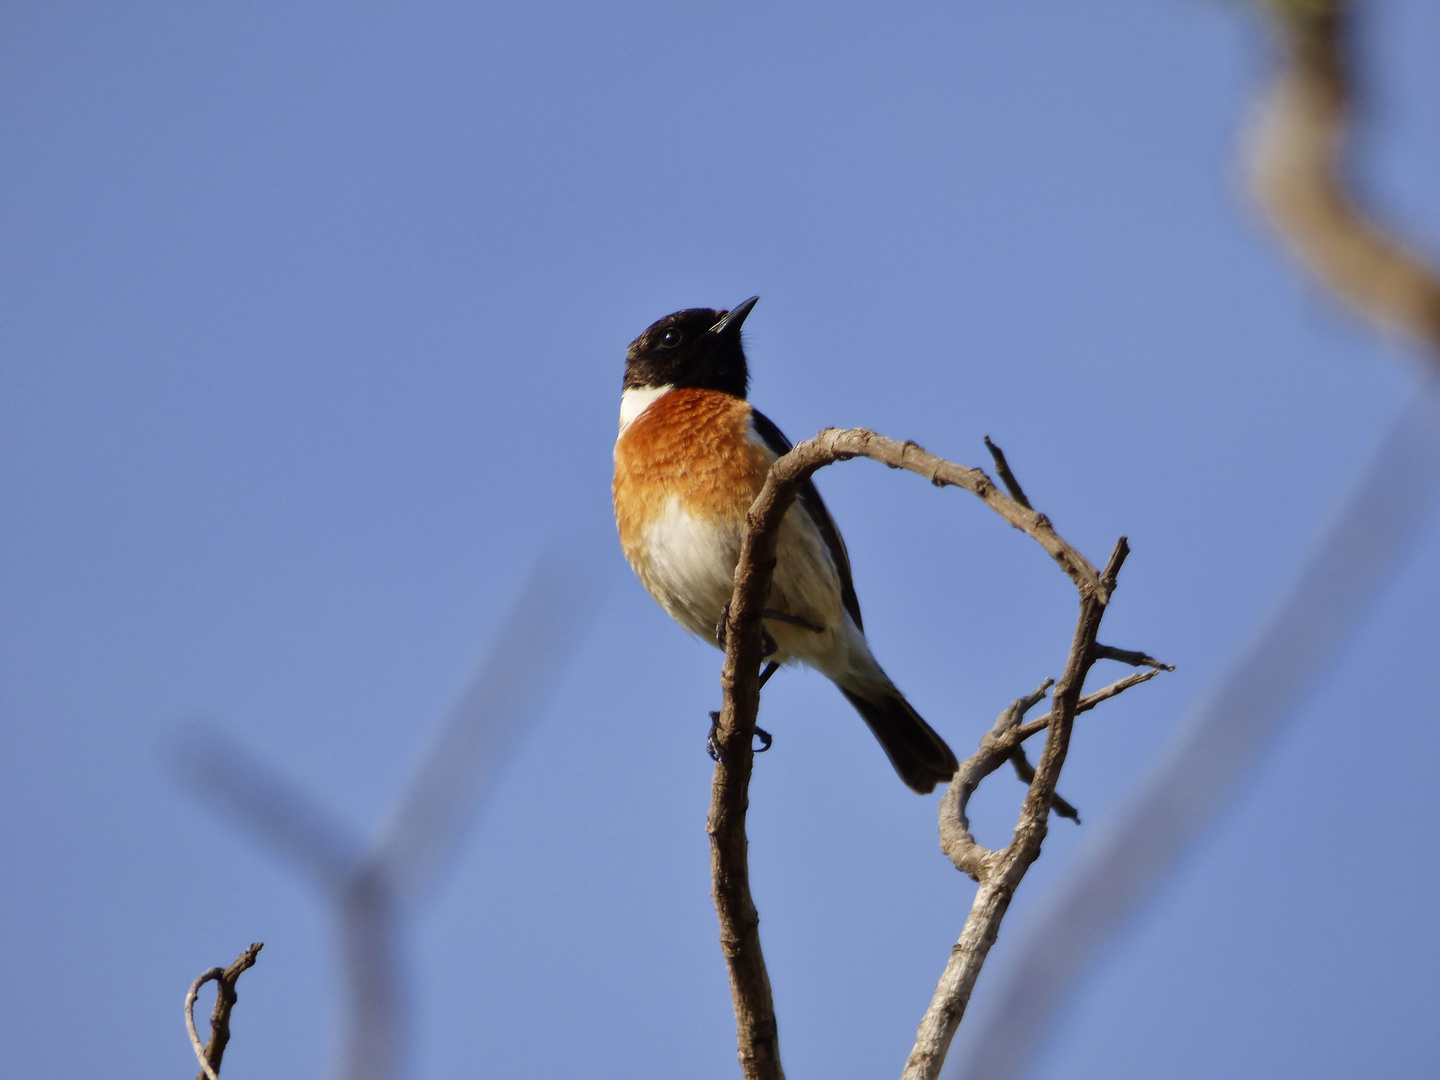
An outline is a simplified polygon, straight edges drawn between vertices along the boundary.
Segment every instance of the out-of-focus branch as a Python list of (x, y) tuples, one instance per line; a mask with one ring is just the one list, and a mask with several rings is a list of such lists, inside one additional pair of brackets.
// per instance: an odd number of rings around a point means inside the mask
[[(932, 1077), (938, 1072), (968, 994), (1014, 888), (1039, 852), (1086, 672), (1098, 658), (1095, 635), (1127, 548), (1123, 538), (1103, 574), (1055, 532), (1048, 518), (1031, 509), (1012, 473), (1007, 479), (1008, 496), (980, 470), (945, 461), (911, 442), (898, 442), (864, 429), (826, 429), (776, 460), (750, 511), (726, 621), (726, 655), (721, 678), (723, 702), (713, 734), (717, 752), (709, 820), (713, 890), (736, 1016), (738, 1052), (745, 1080), (783, 1080), (774, 1007), (758, 931), (759, 920), (749, 888), (745, 823), (763, 650), (761, 625), (775, 564), (779, 526), (802, 484), (823, 466), (861, 456), (917, 473), (938, 486), (959, 486), (978, 496), (1003, 519), (1038, 542), (1073, 581), (1081, 598), (1081, 614), (1071, 655), (1057, 690), (1046, 746), (1034, 771), (1017, 835), (1005, 852), (999, 876), (989, 873), (988, 854), (960, 855), (956, 865), (979, 878), (989, 878), (985, 917), (972, 916), (965, 933), (989, 937), (974, 943), (959, 1000), (943, 980), (923, 1027), (905, 1077)], [(987, 772), (1007, 760), (1019, 740), (1005, 743)], [(958, 792), (966, 783), (963, 768), (950, 790)], [(998, 466), (1009, 472), (1002, 453), (991, 444)]]
[(1279, 72), (1263, 103), (1250, 146), (1250, 168), (1254, 192), (1285, 245), (1342, 303), (1377, 325), (1404, 333), (1429, 349), (1432, 373), (1440, 375), (1440, 277), (1421, 255), (1378, 225), (1360, 207), (1348, 189), (1343, 170), (1350, 91), (1345, 36), (1349, 5), (1339, 0), (1266, 0), (1282, 56)]
[[(217, 1080), (224, 1054), (230, 1038), (230, 1016), (238, 997), (235, 987), (240, 975), (254, 965), (264, 943), (257, 942), (250, 946), (227, 968), (212, 968), (203, 973), (191, 984), (185, 999), (185, 1022), (191, 1043), (202, 1070), (196, 1080)], [(205, 1045), (201, 1044), (194, 1021), (194, 1007), (199, 991), (207, 982), (216, 982), (216, 999), (211, 1018), (211, 1037)]]
[(395, 1080), (402, 1072), (404, 1041), (400, 948), (404, 918), (435, 880), (520, 730), (530, 721), (557, 680), (593, 610), (598, 593), (592, 580), (552, 558), (536, 567), (454, 709), (445, 719), (391, 816), (368, 844), (355, 837), (311, 799), (232, 742), (212, 732), (196, 731), (179, 747), (182, 776), (306, 870), (333, 903), (344, 953), (348, 1005), (339, 1075), (346, 1080)]
[(1424, 384), (1393, 424), (1359, 479), (1342, 499), (1270, 615), (1201, 699), (1123, 813), (1095, 834), (1074, 868), (1053, 890), (1018, 947), (956, 1076), (966, 1080), (1018, 1080), (1041, 1045), (1067, 993), (1255, 765), (1276, 730), (1313, 687), (1425, 523), (1440, 489), (1440, 411), (1436, 407), (1436, 375), (1440, 375), (1440, 276), (1418, 253), (1371, 220), (1348, 189), (1343, 170), (1350, 89), (1347, 56), (1348, 5), (1340, 0), (1263, 0), (1279, 44), (1280, 62), (1247, 147), (1252, 188), (1285, 246), (1341, 303), (1382, 329), (1399, 330), (1430, 351)]

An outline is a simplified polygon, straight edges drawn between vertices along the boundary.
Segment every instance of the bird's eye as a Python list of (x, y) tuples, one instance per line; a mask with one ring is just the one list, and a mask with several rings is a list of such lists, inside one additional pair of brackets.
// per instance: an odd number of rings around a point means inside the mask
[(674, 348), (680, 343), (682, 336), (681, 332), (677, 329), (671, 328), (666, 331), (663, 336), (661, 342), (661, 347), (666, 348)]

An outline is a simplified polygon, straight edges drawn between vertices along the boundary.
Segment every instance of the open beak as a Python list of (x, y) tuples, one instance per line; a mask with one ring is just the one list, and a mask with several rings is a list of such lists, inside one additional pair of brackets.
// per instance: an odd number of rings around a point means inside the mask
[(706, 333), (717, 336), (730, 332), (738, 333), (747, 316), (759, 300), (759, 296), (752, 296), (741, 303), (731, 310)]

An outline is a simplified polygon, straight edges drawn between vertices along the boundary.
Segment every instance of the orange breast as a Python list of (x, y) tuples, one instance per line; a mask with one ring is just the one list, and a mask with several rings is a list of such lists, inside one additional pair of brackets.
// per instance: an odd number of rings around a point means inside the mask
[(762, 486), (774, 456), (749, 438), (750, 406), (745, 401), (720, 392), (695, 389), (675, 389), (659, 397), (623, 431), (616, 444), (613, 493), (619, 536), (628, 556), (636, 549), (645, 527), (659, 516), (671, 498), (678, 499), (683, 509), (698, 517), (733, 521), (738, 526)]

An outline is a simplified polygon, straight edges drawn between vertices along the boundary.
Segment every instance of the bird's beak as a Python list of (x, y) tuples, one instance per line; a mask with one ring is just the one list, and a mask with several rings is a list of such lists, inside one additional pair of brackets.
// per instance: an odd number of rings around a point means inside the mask
[(741, 303), (731, 310), (708, 331), (708, 335), (718, 336), (729, 332), (738, 333), (747, 316), (759, 300), (759, 296), (752, 296)]

